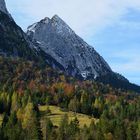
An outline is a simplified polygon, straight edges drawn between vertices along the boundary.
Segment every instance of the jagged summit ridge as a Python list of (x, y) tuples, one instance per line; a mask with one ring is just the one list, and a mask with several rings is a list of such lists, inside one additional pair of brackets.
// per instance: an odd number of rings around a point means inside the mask
[(108, 64), (105, 61), (94, 49), (93, 47), (89, 45), (74, 32), (59, 16), (56, 15), (51, 18), (52, 19), (46, 18), (28, 27), (27, 34), (32, 40), (32, 41), (36, 41), (39, 42), (40, 47), (47, 53), (53, 57), (58, 62), (62, 65), (67, 73), (73, 76), (80, 76), (86, 79), (91, 76), (95, 78), (101, 75), (103, 75), (107, 73), (112, 71)]
[(65, 35), (71, 34), (70, 35), (74, 34), (74, 31), (61, 19), (58, 15), (54, 15), (51, 20), (52, 26), (55, 26), (57, 29), (58, 33), (62, 34), (65, 33)]
[[(38, 27), (42, 25), (41, 24), (52, 25), (50, 26), (54, 27), (52, 28), (56, 30), (56, 32), (60, 34), (65, 36), (75, 34), (73, 30), (57, 15), (54, 15), (51, 19), (47, 17), (46, 17), (40, 21), (40, 22), (35, 23), (27, 28), (28, 31), (33, 32), (34, 32), (35, 29), (40, 28)], [(37, 23), (41, 23), (39, 24)]]

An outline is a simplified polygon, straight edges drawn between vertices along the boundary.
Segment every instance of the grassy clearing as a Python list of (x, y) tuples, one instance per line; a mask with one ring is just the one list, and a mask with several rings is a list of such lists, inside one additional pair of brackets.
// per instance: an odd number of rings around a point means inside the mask
[(41, 125), (43, 137), (43, 140), (47, 139), (46, 138), (45, 136), (46, 129), (44, 123), (45, 125), (45, 119), (46, 117), (50, 118), (50, 120), (54, 123), (52, 124), (58, 127), (59, 126), (63, 116), (66, 114), (68, 115), (69, 119), (69, 121), (73, 120), (76, 116), (79, 121), (79, 124), (81, 128), (85, 125), (89, 126), (92, 120), (96, 120), (95, 121), (96, 124), (97, 120), (87, 115), (82, 114), (78, 113), (76, 113), (69, 111), (68, 112), (64, 111), (59, 107), (55, 106), (49, 106), (49, 111), (50, 109), (51, 113), (47, 114), (47, 110), (48, 106), (44, 105), (45, 106), (39, 106), (39, 108), (41, 116)]
[(67, 111), (62, 111), (61, 108), (60, 108), (56, 106), (49, 106), (49, 110), (50, 108), (51, 112), (48, 116), (46, 112), (46, 111), (48, 107), (48, 106), (39, 106), (39, 109), (41, 114), (41, 118), (42, 120), (46, 118), (46, 117), (50, 118), (53, 123), (55, 126), (59, 126), (60, 123), (62, 118), (65, 114), (67, 114), (69, 118), (69, 121), (73, 120), (76, 116), (79, 121), (80, 127), (83, 127), (85, 125), (89, 126), (92, 120), (92, 119), (96, 120), (94, 118), (90, 117), (90, 116), (78, 113), (70, 112), (72, 111), (66, 112)]

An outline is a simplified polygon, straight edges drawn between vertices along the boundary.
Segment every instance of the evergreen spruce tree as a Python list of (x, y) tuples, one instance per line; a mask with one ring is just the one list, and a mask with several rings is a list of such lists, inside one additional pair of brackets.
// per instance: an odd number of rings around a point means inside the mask
[(68, 121), (68, 116), (65, 114), (60, 123), (59, 130), (59, 140), (64, 140), (69, 137), (68, 134), (68, 124), (69, 126)]
[(52, 134), (53, 128), (53, 124), (49, 118), (47, 118), (46, 121), (46, 140), (49, 140)]

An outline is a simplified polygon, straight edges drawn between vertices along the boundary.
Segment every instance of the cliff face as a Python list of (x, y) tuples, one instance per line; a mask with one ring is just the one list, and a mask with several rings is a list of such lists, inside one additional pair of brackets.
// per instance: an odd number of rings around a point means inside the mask
[(82, 39), (77, 35), (75, 33), (63, 20), (56, 15), (51, 19), (47, 18), (46, 18), (37, 23), (35, 23), (32, 25), (28, 27), (27, 35), (31, 38), (32, 41), (37, 41), (41, 49), (45, 52), (50, 55), (63, 66), (66, 72), (67, 73), (73, 76), (79, 76), (85, 79), (90, 78), (94, 79), (99, 76), (101, 75), (105, 75), (110, 72), (112, 72), (111, 68), (109, 66), (101, 56), (97, 53), (93, 47), (89, 45)]
[(34, 42), (32, 42), (19, 26), (16, 24), (14, 20), (11, 16), (7, 10), (4, 0), (0, 0), (0, 56), (9, 57), (20, 57), (24, 59), (36, 61), (38, 61), (41, 63), (47, 64), (53, 67), (57, 68), (62, 69), (62, 66), (55, 60), (49, 55), (48, 55), (39, 47), (38, 43)]

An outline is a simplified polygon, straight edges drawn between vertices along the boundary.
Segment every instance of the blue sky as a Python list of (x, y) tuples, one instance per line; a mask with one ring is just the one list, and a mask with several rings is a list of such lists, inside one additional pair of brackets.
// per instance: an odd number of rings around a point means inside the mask
[(71, 1), (63, 0), (19, 0), (8, 0), (6, 1), (8, 9), (14, 18), (18, 25), (22, 27), (25, 32), (27, 27), (27, 26), (45, 17), (51, 17), (55, 14), (59, 15), (62, 19), (66, 21), (74, 31), (97, 50), (105, 59), (109, 64), (114, 71), (119, 73), (123, 75), (128, 78), (131, 82), (136, 83), (140, 85), (140, 1), (138, 0), (94, 0), (69, 0)]

